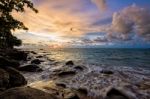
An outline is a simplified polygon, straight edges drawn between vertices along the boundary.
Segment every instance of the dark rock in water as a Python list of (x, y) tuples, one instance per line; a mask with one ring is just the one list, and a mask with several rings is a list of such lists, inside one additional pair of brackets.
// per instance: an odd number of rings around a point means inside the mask
[(29, 53), (36, 54), (38, 54), (36, 52), (32, 51)]
[(13, 88), (6, 91), (1, 94), (0, 95), (0, 99), (59, 99), (54, 96), (50, 94), (37, 89), (32, 88), (28, 87), (20, 87), (16, 88)]
[(88, 93), (87, 89), (85, 88), (80, 88), (76, 90), (81, 94), (87, 95)]
[(111, 75), (109, 74), (113, 74), (113, 72), (108, 70), (102, 70), (101, 73)]
[(31, 57), (28, 57), (28, 60), (31, 60)]
[(10, 60), (6, 58), (0, 56), (0, 67), (3, 67), (1, 68), (6, 67), (12, 67), (17, 68), (21, 65), (20, 64), (19, 62), (14, 60)]
[(13, 51), (8, 51), (7, 53), (8, 57), (12, 58), (10, 59), (19, 60), (26, 60), (28, 55), (29, 54), (23, 51), (19, 51), (15, 50)]
[(45, 49), (41, 49), (39, 50), (43, 50)]
[(56, 83), (56, 85), (61, 87), (66, 88), (66, 85), (62, 83)]
[[(4, 91), (9, 85), (9, 75), (5, 70), (1, 69), (0, 70), (0, 91)], [(0, 97), (0, 99), (1, 99), (1, 98)]]
[(123, 94), (123, 93), (116, 89), (112, 88), (107, 94), (107, 95), (105, 99), (131, 99), (129, 97)]
[(77, 94), (73, 95), (65, 99), (81, 99), (76, 95)]
[(67, 64), (65, 65), (74, 65), (73, 61), (69, 61), (65, 63)]
[(44, 56), (39, 55), (41, 56), (37, 56), (36, 58), (42, 58)]
[(39, 72), (43, 71), (39, 66), (35, 65), (27, 65), (25, 66), (19, 67), (20, 72), (21, 71), (32, 72)]
[(9, 75), (9, 88), (22, 86), (27, 84), (27, 82), (23, 75), (17, 70), (11, 67), (7, 67), (9, 68), (5, 68), (5, 71), (7, 71)]
[(62, 72), (58, 73), (58, 76), (66, 76), (71, 75), (75, 75), (77, 73), (74, 71), (60, 71)]
[(79, 66), (75, 66), (77, 67), (73, 67), (77, 70), (83, 71), (83, 67)]
[(39, 64), (44, 61), (37, 59), (35, 59), (30, 62), (33, 64)]

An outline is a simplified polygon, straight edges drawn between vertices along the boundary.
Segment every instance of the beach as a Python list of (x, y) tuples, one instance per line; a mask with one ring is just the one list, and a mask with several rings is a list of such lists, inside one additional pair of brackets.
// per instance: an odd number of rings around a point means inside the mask
[[(150, 99), (150, 71), (148, 67), (149, 63), (148, 62), (149, 50), (147, 49), (142, 52), (138, 49), (140, 51), (134, 50), (123, 50), (126, 56), (126, 52), (132, 54), (136, 52), (136, 54), (140, 52), (140, 56), (142, 61), (142, 54), (144, 58), (145, 65), (141, 69), (141, 65), (135, 67), (133, 62), (132, 66), (121, 66), (121, 60), (125, 60), (126, 57), (121, 54), (120, 55), (112, 59), (112, 55), (114, 57), (115, 51), (120, 51), (117, 49), (110, 49), (111, 52), (113, 52), (111, 56), (109, 52), (105, 55), (99, 55), (104, 53), (105, 49), (92, 49), (93, 53), (88, 49), (75, 49), (70, 52), (68, 52), (72, 49), (51, 49), (53, 50), (40, 48), (37, 49), (26, 48), (22, 49), (19, 49), (11, 51), (0, 51), (4, 54), (1, 54), (1, 64), (2, 66), (6, 65), (10, 67), (1, 67), (0, 74), (1, 72), (1, 90), (0, 97), (6, 97), (7, 94), (10, 93), (9, 97), (3, 99), (17, 99), (13, 97), (18, 97), (15, 92), (21, 93), (21, 96), (26, 96), (26, 97), (31, 95), (34, 99), (36, 97), (33, 95), (40, 93), (44, 95), (44, 99), (48, 98), (47, 94), (55, 98), (49, 98), (52, 99), (110, 99)], [(108, 60), (109, 66), (104, 62), (97, 61), (98, 58), (104, 58)], [(95, 52), (98, 57), (94, 60), (90, 62), (91, 58), (87, 56), (94, 55)], [(116, 62), (109, 63), (111, 61), (107, 59), (110, 58), (113, 60), (118, 61), (119, 65), (116, 65)], [(86, 58), (86, 62), (80, 60)], [(40, 94), (39, 98), (37, 94), (38, 99), (42, 98)], [(7, 80), (8, 85), (4, 84)], [(88, 52), (88, 54), (84, 55), (83, 52), (86, 53)], [(140, 59), (137, 56), (136, 59)], [(3, 72), (8, 72), (8, 74)], [(131, 60), (128, 61), (133, 61), (133, 59)], [(97, 56), (93, 56), (92, 58)]]
[[(54, 59), (54, 58), (50, 59), (50, 56), (54, 56), (50, 52), (43, 49), (37, 49), (37, 53), (32, 53), (29, 55), (29, 59), (38, 59), (44, 61), (39, 65), (43, 71), (38, 73), (34, 73), (24, 72), (23, 73), (25, 77), (28, 81), (29, 82), (29, 86), (38, 87), (38, 83), (40, 86), (41, 84), (40, 91), (41, 89), (47, 92), (51, 92), (53, 88), (52, 89), (50, 85), (48, 90), (43, 88), (44, 85), (45, 87), (45, 83), (58, 83), (66, 88), (77, 90), (82, 89), (86, 90), (86, 96), (91, 98), (88, 99), (105, 99), (105, 96), (106, 98), (108, 92), (113, 88), (118, 90), (128, 96), (129, 98), (134, 99), (149, 99), (149, 95), (150, 91), (149, 86), (150, 88), (150, 73), (149, 69), (145, 68), (137, 67), (123, 66), (114, 66), (112, 63), (112, 66), (101, 65), (97, 64), (88, 64), (84, 62), (79, 63), (78, 64), (76, 60), (71, 60), (71, 57), (65, 58), (65, 61), (57, 60)], [(28, 64), (32, 61), (30, 60), (23, 64)], [(59, 54), (59, 58), (58, 57), (55, 59), (59, 59), (61, 56), (62, 58), (61, 54)], [(64, 63), (70, 60), (70, 64)], [(60, 52), (62, 51), (61, 49)], [(84, 98), (87, 99), (89, 98)]]

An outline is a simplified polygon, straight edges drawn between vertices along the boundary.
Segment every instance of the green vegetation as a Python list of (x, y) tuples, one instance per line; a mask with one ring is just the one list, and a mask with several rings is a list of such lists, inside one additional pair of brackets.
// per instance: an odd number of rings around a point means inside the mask
[(28, 30), (28, 28), (23, 24), (24, 23), (17, 20), (12, 16), (12, 12), (17, 11), (15, 12), (21, 13), (25, 12), (25, 7), (27, 7), (31, 9), (35, 12), (37, 13), (38, 11), (39, 10), (35, 9), (33, 3), (29, 0), (0, 0), (0, 48), (4, 49), (7, 48), (14, 48), (12, 47), (21, 45), (22, 41), (16, 37), (12, 35), (12, 31), (17, 30), (15, 29), (19, 29)]

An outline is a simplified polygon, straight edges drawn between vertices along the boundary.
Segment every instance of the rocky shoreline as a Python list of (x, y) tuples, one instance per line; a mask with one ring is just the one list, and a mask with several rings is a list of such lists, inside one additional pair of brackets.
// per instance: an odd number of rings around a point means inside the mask
[(13, 49), (15, 50), (0, 50), (0, 99), (150, 99), (150, 77), (149, 70), (146, 74), (147, 71), (127, 69), (126, 68), (120, 69), (102, 67), (94, 66), (93, 67), (89, 66), (76, 65), (73, 61), (69, 61), (64, 64), (58, 62), (54, 60), (47, 58), (44, 53), (48, 54), (41, 49), (41, 54), (37, 53), (33, 51), (24, 51)]

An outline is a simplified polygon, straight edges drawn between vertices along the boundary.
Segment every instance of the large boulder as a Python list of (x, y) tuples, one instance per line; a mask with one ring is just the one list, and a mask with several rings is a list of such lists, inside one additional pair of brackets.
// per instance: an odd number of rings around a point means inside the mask
[(0, 91), (4, 91), (9, 85), (9, 75), (5, 70), (1, 69), (0, 70)]
[(32, 72), (39, 72), (43, 71), (39, 66), (35, 65), (24, 65), (26, 66), (19, 67), (20, 72), (21, 71)]
[(23, 75), (17, 70), (13, 68), (9, 67), (4, 69), (6, 70), (4, 71), (7, 71), (9, 75), (9, 88), (22, 86), (27, 84), (27, 82)]
[(13, 88), (6, 91), (1, 94), (0, 95), (0, 99), (58, 99), (56, 97), (50, 94), (37, 89), (32, 88), (28, 87), (20, 87), (16, 88)]
[(12, 51), (8, 51), (7, 53), (8, 57), (9, 57), (12, 59), (21, 61), (19, 60), (26, 60), (28, 55), (28, 53), (23, 51), (13, 50)]
[(20, 64), (19, 62), (14, 60), (10, 60), (1, 56), (0, 57), (0, 67), (3, 67), (1, 68), (6, 67), (12, 67), (17, 68), (21, 65)]

